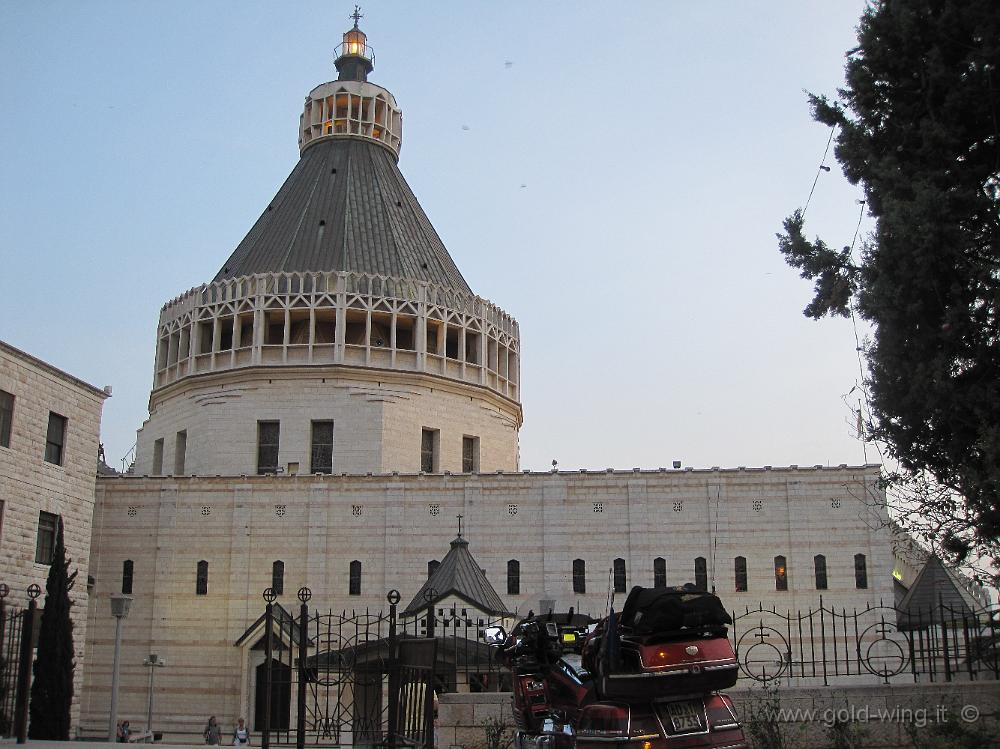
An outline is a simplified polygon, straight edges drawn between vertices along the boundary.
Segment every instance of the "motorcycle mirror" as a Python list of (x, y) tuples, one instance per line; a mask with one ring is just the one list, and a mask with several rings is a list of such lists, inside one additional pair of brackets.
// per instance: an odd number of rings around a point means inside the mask
[(507, 634), (503, 627), (488, 627), (483, 630), (483, 638), (486, 644), (499, 646), (503, 644), (507, 638)]

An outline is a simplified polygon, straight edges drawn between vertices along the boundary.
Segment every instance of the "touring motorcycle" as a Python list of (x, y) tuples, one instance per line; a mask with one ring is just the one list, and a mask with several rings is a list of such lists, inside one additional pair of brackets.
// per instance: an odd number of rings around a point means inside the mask
[(565, 613), (530, 614), (508, 633), (498, 626), (484, 630), (485, 641), (499, 649), (500, 661), (513, 672), (513, 715), (517, 727), (514, 749), (609, 749), (609, 743), (623, 749), (747, 749), (746, 740), (731, 699), (719, 690), (735, 685), (739, 668), (725, 628), (732, 621), (716, 595), (686, 588), (633, 588), (620, 614), (613, 611), (599, 621), (570, 610)]

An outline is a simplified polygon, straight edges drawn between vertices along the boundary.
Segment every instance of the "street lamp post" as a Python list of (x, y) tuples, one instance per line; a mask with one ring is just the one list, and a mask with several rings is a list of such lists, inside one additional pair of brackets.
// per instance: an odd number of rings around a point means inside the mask
[(113, 660), (111, 704), (109, 719), (108, 741), (113, 743), (116, 739), (116, 730), (118, 706), (119, 672), (123, 620), (127, 617), (132, 600), (131, 596), (119, 594), (112, 594), (110, 598), (112, 615), (116, 618), (115, 646)]
[(151, 734), (152, 732), (152, 724), (154, 685), (154, 672), (157, 667), (162, 667), (166, 665), (165, 660), (161, 658), (155, 653), (151, 653), (146, 660), (144, 660), (143, 665), (149, 668), (149, 678), (148, 695), (147, 712), (146, 731)]

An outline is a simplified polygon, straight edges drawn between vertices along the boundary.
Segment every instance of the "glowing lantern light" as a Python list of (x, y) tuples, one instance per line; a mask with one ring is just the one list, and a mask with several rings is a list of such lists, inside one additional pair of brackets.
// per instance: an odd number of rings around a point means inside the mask
[(355, 28), (343, 34), (343, 55), (366, 56), (366, 35), (359, 29)]

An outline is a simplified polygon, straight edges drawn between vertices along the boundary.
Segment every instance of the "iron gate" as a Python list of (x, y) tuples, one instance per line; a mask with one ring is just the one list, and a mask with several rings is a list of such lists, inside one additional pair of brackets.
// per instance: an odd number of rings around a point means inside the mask
[(294, 744), (300, 749), (309, 746), (425, 747), (433, 749), (433, 701), (437, 650), (435, 638), (415, 638), (397, 632), (398, 591), (388, 593), (389, 613), (316, 611), (308, 609), (312, 591), (303, 587), (297, 592), (301, 607), (296, 617), (275, 602), (276, 596), (270, 588), (263, 593), (267, 603), (264, 619), (264, 660), (255, 670), (254, 729), (261, 732), (263, 749), (273, 744)]
[(25, 743), (27, 736), (30, 693), (34, 652), (37, 642), (41, 611), (38, 606), (37, 599), (41, 593), (40, 585), (33, 583), (27, 587), (29, 605), (23, 608), (7, 603), (6, 599), (10, 592), (9, 585), (0, 582), (0, 737), (15, 737), (19, 744)]

